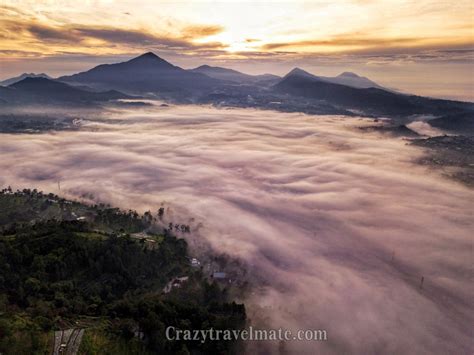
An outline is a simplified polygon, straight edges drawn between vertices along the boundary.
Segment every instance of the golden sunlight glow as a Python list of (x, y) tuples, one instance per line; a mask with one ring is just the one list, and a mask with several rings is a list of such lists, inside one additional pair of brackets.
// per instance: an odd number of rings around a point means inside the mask
[[(151, 50), (180, 66), (189, 67), (205, 64), (226, 66), (252, 73), (271, 72), (282, 75), (296, 65), (330, 75), (347, 70), (353, 70), (366, 75), (373, 75), (394, 85), (426, 94), (434, 94), (430, 88), (436, 86), (440, 89), (458, 91), (458, 97), (472, 97), (472, 65), (474, 58), (473, 0), (446, 1), (442, 0), (327, 0), (278, 2), (262, 1), (198, 1), (118, 0), (3, 0), (0, 6), (0, 77), (6, 77), (29, 70), (43, 70), (57, 75), (86, 69), (99, 63), (120, 61)], [(426, 83), (425, 90), (414, 86), (421, 82)], [(445, 83), (453, 83), (458, 88), (448, 89)], [(414, 75), (423, 77), (422, 81), (414, 80)], [(433, 77), (433, 70), (440, 74)]]
[[(334, 53), (371, 50), (375, 49), (424, 47), (472, 44), (472, 6), (470, 1), (447, 2), (443, 1), (372, 1), (368, 0), (293, 2), (275, 4), (267, 1), (230, 2), (224, 1), (205, 2), (199, 1), (182, 2), (156, 1), (152, 0), (138, 1), (89, 0), (85, 1), (19, 1), (5, 0), (0, 18), (2, 25), (0, 50), (27, 56), (32, 54), (45, 55), (65, 52), (105, 54), (141, 52), (143, 47), (175, 48), (189, 54), (205, 50), (212, 51), (215, 55), (287, 52), (296, 53)], [(183, 44), (167, 43), (166, 38)], [(142, 33), (142, 37), (133, 34)]]

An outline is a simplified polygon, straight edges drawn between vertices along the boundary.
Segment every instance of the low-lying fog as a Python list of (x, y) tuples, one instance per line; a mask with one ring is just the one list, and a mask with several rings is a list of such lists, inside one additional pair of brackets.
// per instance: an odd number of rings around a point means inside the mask
[[(92, 192), (96, 199), (126, 208), (156, 211), (163, 201), (175, 211), (204, 225), (192, 238), (205, 238), (215, 249), (245, 260), (251, 275), (264, 278), (265, 290), (256, 289), (246, 300), (250, 319), (264, 318), (273, 328), (327, 329), (329, 341), (325, 343), (290, 343), (286, 349), (320, 353), (399, 354), (468, 353), (472, 352), (473, 296), (472, 270), (473, 258), (472, 244), (474, 197), (471, 190), (411, 162), (423, 152), (400, 139), (362, 132), (357, 127), (374, 123), (359, 119), (234, 109), (224, 110), (189, 106), (185, 107), (154, 107), (108, 112), (103, 121), (83, 121), (81, 131), (0, 136), (0, 185), (18, 188), (36, 187), (46, 192), (57, 192), (57, 181), (61, 180), (61, 194), (73, 198)], [(421, 276), (425, 282), (420, 290)]]

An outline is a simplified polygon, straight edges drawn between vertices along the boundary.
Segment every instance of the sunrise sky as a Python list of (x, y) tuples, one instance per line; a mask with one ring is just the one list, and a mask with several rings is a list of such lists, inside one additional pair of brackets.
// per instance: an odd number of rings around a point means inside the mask
[(25, 72), (45, 72), (53, 76), (84, 70), (101, 63), (111, 63), (124, 60), (144, 52), (152, 51), (175, 64), (188, 68), (204, 64), (225, 66), (249, 73), (269, 72), (282, 75), (297, 65), (318, 75), (336, 75), (343, 71), (353, 71), (371, 78), (386, 86), (412, 93), (469, 100), (474, 100), (473, 58), (474, 48), (473, 6), (470, 0), (448, 1), (425, 0), (413, 1), (390, 0), (386, 1), (363, 0), (292, 2), (246, 1), (235, 2), (225, 1), (192, 1), (182, 2), (147, 0), (143, 1), (84, 0), (80, 1), (21, 1), (3, 0), (0, 9), (0, 80)]

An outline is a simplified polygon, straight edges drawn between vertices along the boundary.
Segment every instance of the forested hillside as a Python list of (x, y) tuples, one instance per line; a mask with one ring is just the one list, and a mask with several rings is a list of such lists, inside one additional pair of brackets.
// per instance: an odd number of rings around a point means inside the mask
[[(190, 341), (174, 342), (167, 341), (164, 334), (166, 326), (174, 326), (181, 329), (238, 329), (244, 326), (246, 319), (244, 306), (230, 301), (223, 287), (206, 279), (199, 268), (191, 267), (187, 253), (187, 243), (166, 230), (162, 233), (143, 233), (146, 237), (138, 238), (133, 234), (149, 228), (152, 223), (151, 214), (140, 215), (133, 211), (122, 211), (102, 205), (91, 206), (62, 199), (54, 195), (46, 195), (34, 190), (12, 191), (4, 188), (0, 196), (0, 353), (13, 354), (52, 353), (55, 329), (86, 329), (79, 353), (209, 353), (228, 351), (235, 348), (235, 344), (225, 341), (203, 343)], [(175, 277), (187, 277), (187, 281), (167, 294), (162, 289)]]

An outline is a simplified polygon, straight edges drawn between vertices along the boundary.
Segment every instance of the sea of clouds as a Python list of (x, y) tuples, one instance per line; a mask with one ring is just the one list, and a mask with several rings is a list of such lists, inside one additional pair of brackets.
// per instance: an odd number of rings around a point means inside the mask
[[(101, 120), (84, 120), (80, 130), (32, 134), (0, 135), (0, 185), (18, 188), (36, 187), (46, 192), (57, 192), (57, 182), (61, 181), (61, 194), (71, 198), (93, 195), (95, 200), (141, 211), (157, 209), (162, 202), (184, 218), (193, 218), (204, 226), (189, 238), (202, 238), (216, 250), (243, 260), (250, 274), (262, 282), (245, 300), (250, 320), (259, 319), (272, 328), (327, 329), (329, 341), (325, 342), (292, 342), (284, 346), (287, 351), (296, 353), (419, 354), (449, 353), (466, 354), (472, 351), (473, 298), (472, 247), (474, 191), (412, 162), (424, 153), (402, 139), (363, 132), (357, 128), (374, 123), (356, 118), (309, 115), (245, 109), (218, 109), (194, 106), (168, 107), (155, 106), (130, 110), (112, 110), (102, 114)], [(421, 276), (425, 282), (420, 289)]]

